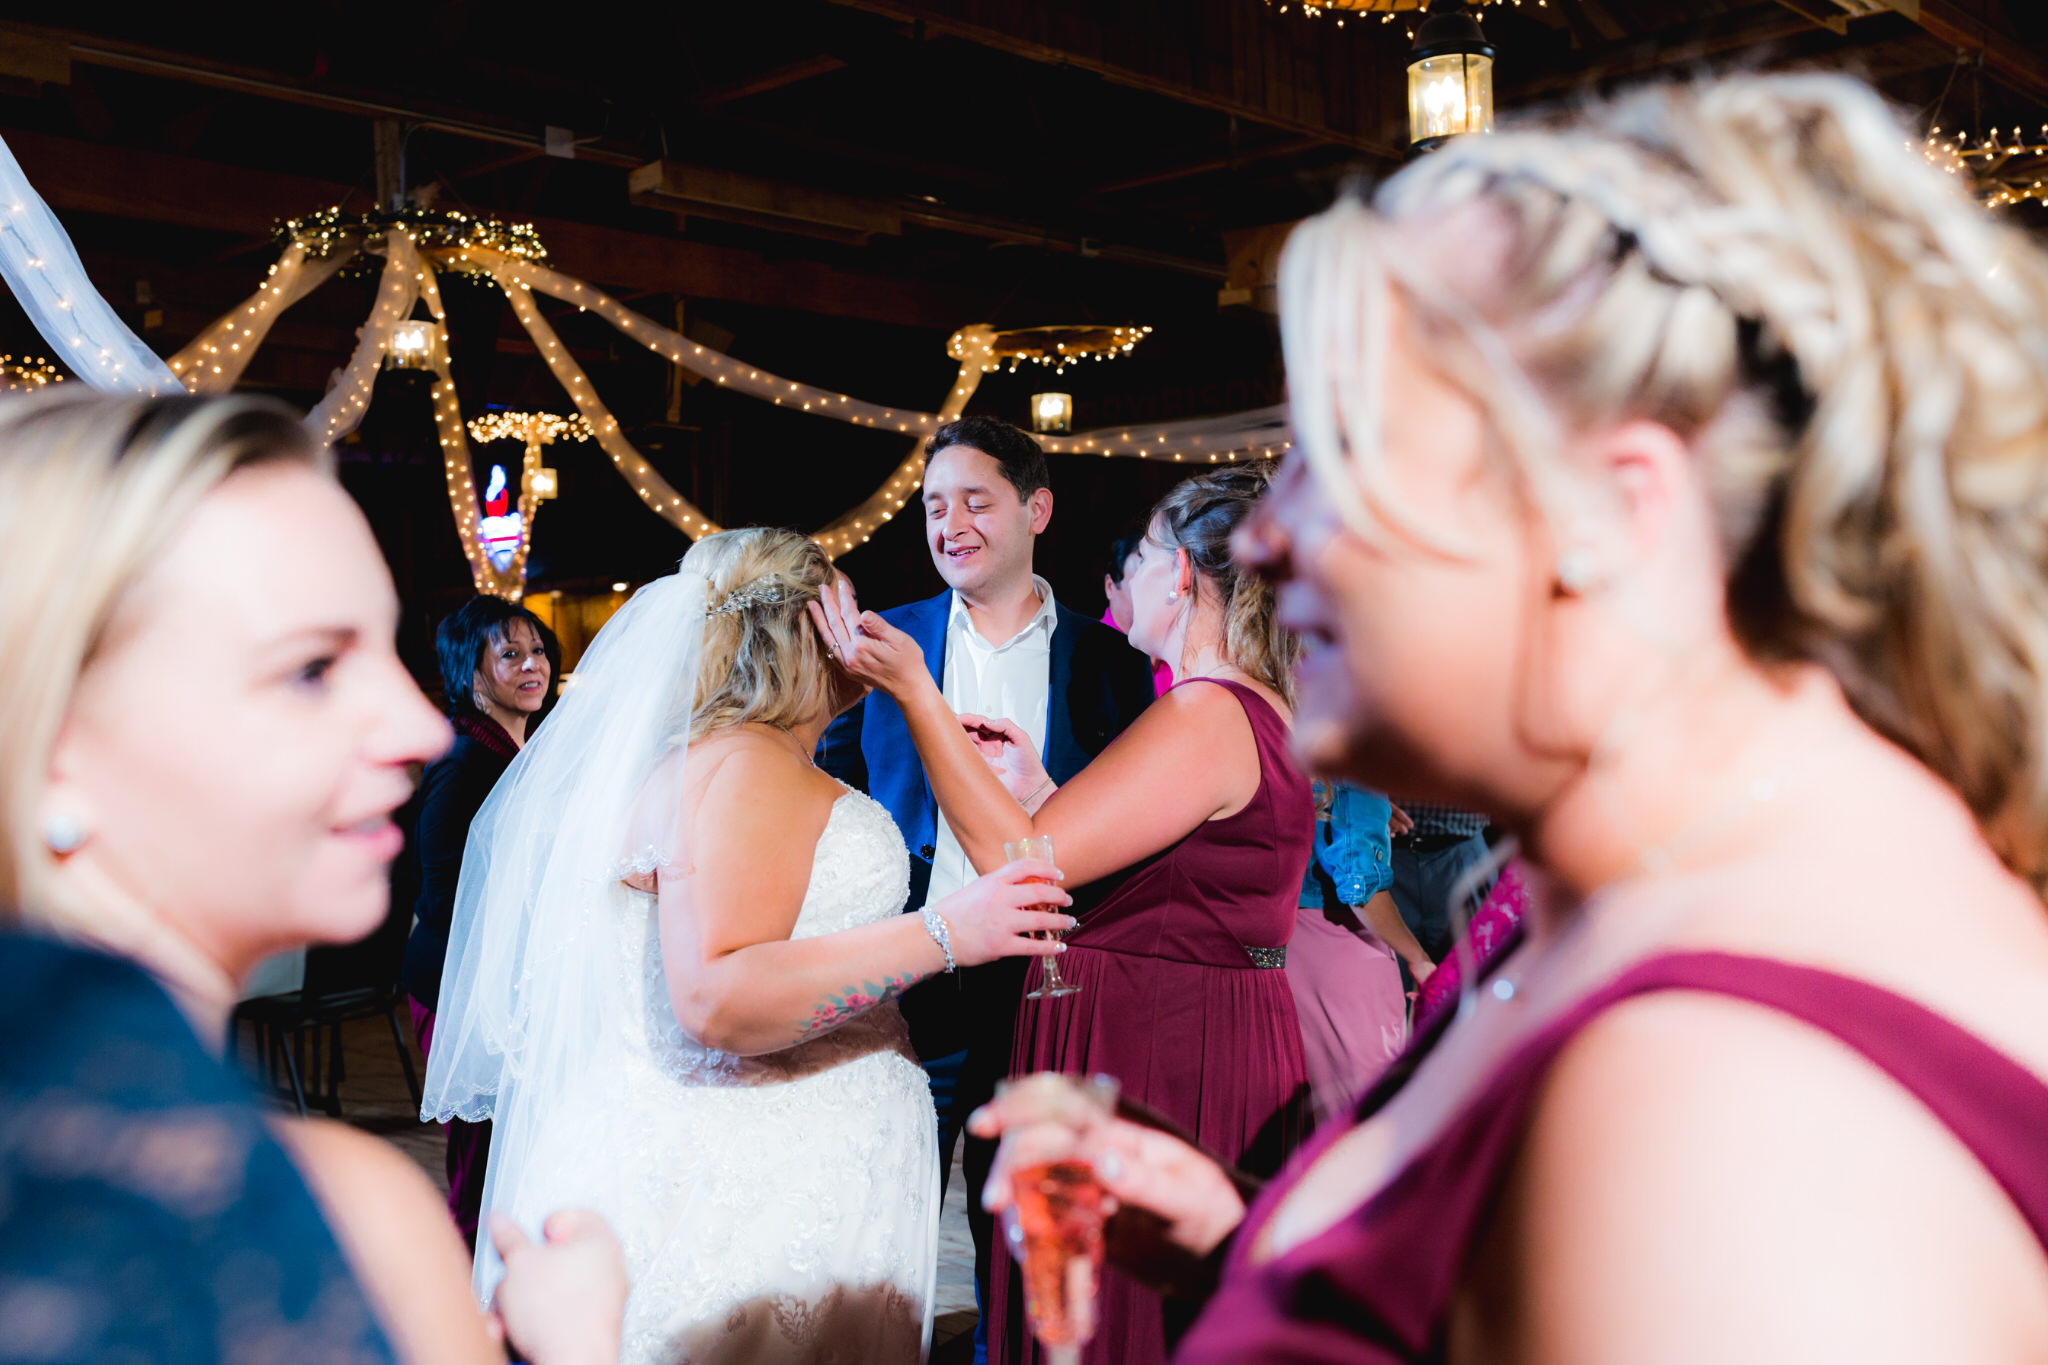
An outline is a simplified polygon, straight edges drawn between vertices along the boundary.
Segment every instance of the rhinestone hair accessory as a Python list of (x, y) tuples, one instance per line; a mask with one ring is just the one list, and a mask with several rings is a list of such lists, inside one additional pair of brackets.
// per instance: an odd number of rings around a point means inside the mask
[(786, 590), (786, 585), (770, 580), (756, 582), (727, 594), (717, 605), (706, 613), (710, 618), (731, 615), (757, 607), (777, 605), (794, 598), (796, 594)]

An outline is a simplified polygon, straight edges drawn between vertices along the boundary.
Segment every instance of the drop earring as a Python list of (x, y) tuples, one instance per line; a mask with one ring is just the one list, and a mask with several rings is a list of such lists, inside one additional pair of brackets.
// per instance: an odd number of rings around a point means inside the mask
[(57, 811), (47, 816), (44, 823), (43, 835), (46, 845), (53, 854), (60, 856), (68, 855), (83, 845), (89, 833), (83, 821), (76, 816)]

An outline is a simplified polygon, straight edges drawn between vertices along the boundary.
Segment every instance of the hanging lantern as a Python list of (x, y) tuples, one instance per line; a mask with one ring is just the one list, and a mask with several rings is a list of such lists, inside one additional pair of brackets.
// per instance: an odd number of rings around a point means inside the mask
[(1073, 400), (1071, 394), (1050, 392), (1036, 394), (1031, 397), (1033, 430), (1040, 433), (1067, 433), (1072, 430), (1073, 414)]
[(1492, 72), (1495, 49), (1486, 41), (1477, 18), (1465, 0), (1432, 0), (1427, 16), (1415, 33), (1408, 68), (1410, 140), (1415, 150), (1428, 151), (1450, 137), (1466, 133), (1491, 133), (1493, 126)]
[(394, 324), (387, 343), (385, 363), (388, 369), (433, 370), (442, 352), (442, 327), (437, 323), (429, 320), (411, 319)]

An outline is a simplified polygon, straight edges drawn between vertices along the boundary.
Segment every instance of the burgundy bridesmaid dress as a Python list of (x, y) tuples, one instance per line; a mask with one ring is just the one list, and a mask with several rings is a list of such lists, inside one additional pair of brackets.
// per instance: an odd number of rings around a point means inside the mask
[[(1247, 1172), (1273, 1174), (1306, 1132), (1307, 1073), (1299, 1024), (1283, 965), (1296, 920), (1298, 893), (1311, 853), (1314, 812), (1309, 783), (1288, 756), (1288, 724), (1255, 690), (1232, 681), (1190, 678), (1177, 686), (1221, 685), (1239, 699), (1255, 737), (1261, 768), (1261, 786), (1242, 811), (1204, 824), (1170, 848), (1126, 871), (1121, 885), (1071, 932), (1060, 969), (1079, 994), (1023, 1002), (1013, 1049), (1012, 1074), (1053, 1071), (1114, 1076), (1128, 1096), (1178, 1124), (1208, 1150)], [(1170, 1312), (1179, 1312), (1173, 1336), (1190, 1315), (1114, 1269), (1104, 1269), (1096, 1336), (1082, 1355), (1085, 1365), (1150, 1365), (1166, 1360)], [(1026, 1327), (1020, 1279), (999, 1237), (990, 1276), (989, 1359), (997, 1365), (1037, 1361), (1040, 1354)], [(1025, 989), (1036, 988), (1040, 969), (1034, 960)]]
[[(2003, 1053), (1924, 1006), (1857, 979), (1774, 960), (1705, 952), (1665, 955), (1642, 962), (1543, 1028), (1511, 1055), (1458, 1116), (1373, 1196), (1328, 1229), (1261, 1263), (1248, 1254), (1288, 1189), (1351, 1124), (1331, 1123), (1251, 1208), (1232, 1241), (1221, 1284), (1174, 1357), (1178, 1365), (1284, 1362), (1295, 1365), (1413, 1365), (1444, 1360), (1452, 1304), (1512, 1169), (1551, 1065), (1578, 1031), (1615, 1004), (1655, 991), (1711, 992), (1770, 1008), (1837, 1038), (1911, 1093), (1969, 1149), (2027, 1220), (2038, 1242), (2048, 1251), (2048, 1085)], [(1389, 1100), (1444, 1030), (1440, 1027), (1410, 1049), (1356, 1107), (1360, 1122)]]

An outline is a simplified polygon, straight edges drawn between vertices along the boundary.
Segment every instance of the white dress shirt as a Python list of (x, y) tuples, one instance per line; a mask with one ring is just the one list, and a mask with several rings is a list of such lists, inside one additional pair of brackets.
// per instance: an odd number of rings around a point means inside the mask
[[(1025, 731), (1037, 752), (1044, 753), (1049, 712), (1049, 680), (1051, 640), (1057, 625), (1057, 610), (1049, 583), (1034, 573), (1032, 582), (1040, 603), (1032, 619), (1010, 639), (1000, 644), (990, 643), (973, 624), (967, 605), (956, 591), (953, 595), (946, 638), (942, 696), (954, 712), (1010, 719)], [(973, 880), (978, 875), (940, 812), (927, 903), (934, 903)]]

